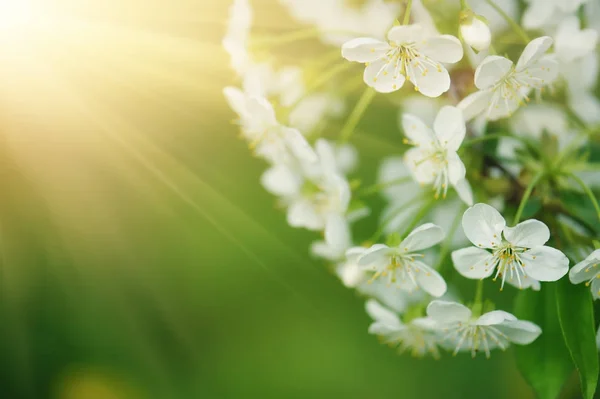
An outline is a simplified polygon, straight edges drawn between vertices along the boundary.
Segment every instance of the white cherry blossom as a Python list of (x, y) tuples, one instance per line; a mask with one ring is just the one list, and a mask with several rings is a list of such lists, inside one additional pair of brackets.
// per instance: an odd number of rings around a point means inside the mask
[(435, 245), (444, 240), (444, 233), (441, 228), (431, 223), (427, 223), (415, 229), (396, 247), (392, 247), (382, 244), (375, 244), (362, 254), (358, 259), (358, 264), (366, 270), (374, 271), (373, 280), (380, 277), (387, 278), (388, 283), (397, 283), (401, 285), (413, 285), (421, 288), (432, 296), (439, 297), (445, 293), (447, 288), (445, 281), (437, 271), (420, 260), (424, 255), (417, 252)]
[(594, 298), (599, 300), (600, 296), (600, 249), (594, 251), (585, 259), (574, 266), (569, 272), (569, 279), (574, 284), (579, 284), (585, 281), (587, 286), (591, 286), (591, 291)]
[(344, 216), (336, 213), (331, 213), (326, 219), (324, 233), (324, 240), (313, 242), (310, 249), (313, 255), (332, 261), (339, 261), (345, 257), (345, 253), (352, 245), (352, 239), (348, 221)]
[(598, 32), (592, 28), (581, 29), (579, 19), (576, 15), (571, 15), (563, 20), (558, 27), (555, 37), (555, 52), (560, 63), (569, 63), (577, 59), (580, 59), (594, 51), (598, 42)]
[(513, 315), (507, 312), (499, 310), (490, 311), (480, 316), (474, 315), (470, 308), (456, 302), (434, 300), (427, 306), (427, 314), (445, 334), (444, 340), (448, 343), (449, 347), (454, 349), (454, 354), (463, 351), (470, 351), (473, 358), (479, 351), (483, 351), (489, 359), (491, 350), (498, 348), (505, 351), (511, 343), (522, 345), (527, 345), (533, 342), (542, 332), (539, 326), (531, 322), (519, 320)]
[(418, 118), (409, 114), (404, 114), (402, 121), (403, 129), (407, 138), (406, 142), (416, 146), (405, 153), (405, 160), (416, 181), (422, 184), (434, 185), (435, 197), (446, 197), (449, 184), (455, 188), (468, 205), (473, 205), (469, 187), (465, 180), (466, 169), (457, 152), (465, 136), (466, 130), (464, 118), (460, 109), (450, 106), (444, 106), (437, 115), (432, 129), (427, 126)]
[(460, 25), (459, 27), (462, 38), (465, 42), (468, 45), (478, 52), (485, 51), (489, 48), (492, 38), (490, 28), (487, 23), (477, 16), (470, 10), (460, 13)]
[(462, 223), (464, 231), (467, 237), (475, 246), (457, 250), (452, 253), (452, 259), (458, 272), (465, 277), (472, 279), (482, 279), (494, 275), (494, 280), (500, 277), (502, 281), (501, 290), (506, 282), (520, 288), (537, 287), (536, 283), (527, 278), (539, 281), (556, 281), (565, 275), (568, 271), (569, 260), (561, 251), (544, 245), (550, 239), (550, 233), (548, 227), (540, 221), (533, 219), (522, 222), (514, 227), (507, 227), (505, 220), (495, 208), (485, 204), (476, 204), (464, 213)]
[(456, 63), (463, 57), (462, 45), (456, 37), (448, 35), (429, 36), (419, 24), (414, 25), (396, 26), (390, 29), (385, 42), (371, 38), (359, 38), (348, 41), (342, 47), (342, 56), (350, 61), (365, 63), (364, 79), (365, 83), (381, 93), (387, 93), (395, 91), (402, 87), (407, 79), (424, 95), (430, 97), (438, 97), (450, 88), (450, 76), (442, 63)]
[(558, 75), (558, 64), (548, 56), (543, 56), (550, 47), (553, 40), (549, 37), (545, 36), (533, 40), (526, 46), (516, 65), (508, 59), (500, 56), (494, 55), (485, 58), (475, 71), (475, 85), (479, 90), (463, 99), (457, 106), (462, 109), (467, 120), (482, 114), (489, 120), (495, 120), (509, 116), (522, 104), (529, 100), (528, 95), (532, 89), (541, 89), (555, 80)]
[(429, 354), (435, 358), (439, 358), (438, 340), (439, 342), (438, 330), (434, 321), (429, 318), (422, 317), (413, 319), (404, 324), (396, 313), (383, 306), (375, 300), (372, 299), (366, 302), (366, 310), (369, 315), (374, 321), (369, 328), (369, 333), (377, 335), (383, 343), (393, 346), (399, 346), (399, 353), (409, 352), (413, 357), (423, 357)]
[(222, 41), (222, 45), (230, 56), (232, 69), (240, 76), (244, 74), (251, 62), (251, 58), (248, 49), (248, 41), (253, 18), (253, 13), (248, 0), (235, 0), (229, 9), (229, 17), (227, 25), (227, 31)]

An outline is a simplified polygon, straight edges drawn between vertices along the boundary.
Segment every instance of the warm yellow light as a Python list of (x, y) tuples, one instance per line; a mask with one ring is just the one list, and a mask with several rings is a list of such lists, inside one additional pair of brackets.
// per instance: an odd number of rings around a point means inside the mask
[(27, 25), (32, 20), (32, 10), (30, 0), (0, 0), (0, 30), (3, 30)]

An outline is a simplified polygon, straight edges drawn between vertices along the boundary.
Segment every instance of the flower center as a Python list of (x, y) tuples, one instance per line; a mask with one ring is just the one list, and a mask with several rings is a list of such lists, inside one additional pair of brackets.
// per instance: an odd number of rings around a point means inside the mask
[(470, 348), (472, 357), (474, 357), (480, 349), (484, 350), (488, 359), (490, 356), (490, 349), (492, 349), (494, 344), (504, 351), (509, 345), (509, 341), (505, 334), (493, 326), (485, 326), (475, 325), (470, 323), (458, 323), (452, 327), (445, 329), (449, 333), (444, 339), (449, 339), (456, 340), (457, 344), (453, 354), (456, 355), (463, 347)]
[(424, 158), (416, 162), (416, 167), (426, 162), (430, 162), (432, 164), (433, 168), (432, 174), (434, 178), (433, 186), (435, 193), (434, 197), (437, 199), (441, 196), (445, 199), (447, 194), (449, 181), (448, 163), (447, 156), (447, 150), (437, 142), (432, 143), (432, 148)]
[(410, 282), (416, 288), (418, 285), (414, 274), (421, 272), (419, 266), (415, 264), (415, 258), (424, 257), (424, 254), (399, 252), (389, 256), (390, 261), (386, 266), (377, 271), (369, 281), (370, 283), (379, 277), (388, 277), (388, 281), (390, 284), (398, 281), (403, 282)]
[(526, 248), (516, 247), (509, 243), (504, 241), (502, 244), (494, 248), (493, 252), (494, 260), (493, 264), (497, 266), (497, 270), (494, 281), (499, 277), (502, 279), (501, 290), (503, 289), (505, 281), (508, 275), (510, 280), (516, 279), (520, 287), (522, 285), (521, 278), (527, 277), (525, 271), (525, 263), (521, 260), (520, 255), (526, 251)]

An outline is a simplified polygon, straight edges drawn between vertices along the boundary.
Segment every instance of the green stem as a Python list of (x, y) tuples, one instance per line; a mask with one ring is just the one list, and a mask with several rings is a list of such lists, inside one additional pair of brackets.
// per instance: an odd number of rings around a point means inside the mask
[(406, 236), (412, 232), (412, 231), (418, 224), (421, 220), (431, 209), (436, 201), (436, 200), (432, 198), (420, 209), (411, 222), (405, 229), (405, 230), (402, 236), (403, 240)]
[(409, 24), (411, 11), (412, 5), (412, 0), (408, 0), (407, 3), (406, 7), (403, 21), (403, 25), (407, 25)]
[(491, 0), (485, 0), (491, 7), (495, 9), (495, 11), (503, 17), (515, 32), (523, 41), (527, 45), (531, 40), (525, 31), (509, 16), (498, 6)]
[(493, 133), (495, 134), (490, 134), (478, 137), (464, 141), (461, 145), (461, 149), (472, 145), (477, 143), (492, 140), (497, 140), (504, 137), (507, 137), (507, 135), (502, 133)]
[(358, 197), (363, 197), (371, 195), (376, 193), (384, 189), (395, 185), (402, 184), (413, 180), (411, 176), (405, 176), (400, 178), (389, 181), (372, 185), (361, 190), (357, 194)]
[(460, 0), (461, 8), (463, 10), (468, 9), (469, 7), (466, 1), (467, 0)]
[(581, 187), (587, 195), (592, 203), (595, 209), (598, 218), (600, 221), (600, 206), (594, 194), (590, 188), (581, 178), (574, 174), (571, 174), (570, 177), (574, 179)]
[(478, 317), (482, 314), (483, 308), (483, 291), (484, 279), (480, 279), (477, 283), (475, 295), (475, 299), (472, 308), (473, 315), (474, 317)]
[(376, 93), (374, 89), (367, 87), (351, 113), (346, 123), (342, 129), (340, 135), (339, 141), (342, 143), (346, 143), (354, 131), (360, 120), (373, 99)]
[(438, 261), (435, 268), (441, 275), (445, 277), (443, 272), (445, 263), (444, 264), (445, 259), (450, 251), (450, 249), (455, 232), (462, 219), (463, 212), (464, 208), (460, 207), (462, 208), (456, 213), (455, 217), (440, 250), (439, 260)]
[(544, 175), (544, 171), (541, 171), (533, 178), (527, 187), (524, 193), (516, 213), (513, 222), (513, 226), (517, 225), (519, 222), (523, 211), (532, 192), (535, 187), (539, 181)]

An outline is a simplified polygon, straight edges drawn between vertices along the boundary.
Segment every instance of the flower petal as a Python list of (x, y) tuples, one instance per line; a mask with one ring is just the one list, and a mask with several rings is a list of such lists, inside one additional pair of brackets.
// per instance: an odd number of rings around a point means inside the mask
[(285, 164), (278, 164), (266, 170), (261, 176), (260, 181), (264, 188), (270, 193), (279, 196), (294, 196), (299, 194), (302, 183), (302, 178)]
[(400, 65), (385, 59), (380, 59), (369, 64), (365, 69), (363, 76), (364, 82), (369, 86), (374, 88), (377, 92), (384, 93), (389, 93), (399, 89), (402, 87), (406, 79), (400, 72)]
[(466, 205), (471, 206), (473, 205), (473, 195), (471, 187), (469, 183), (466, 178), (458, 181), (454, 186), (454, 187), (460, 198)]
[(424, 37), (425, 33), (421, 25), (417, 24), (413, 24), (409, 25), (405, 25), (395, 26), (390, 29), (387, 35), (388, 40), (400, 45), (401, 44), (413, 43), (422, 40)]
[(450, 77), (445, 67), (441, 64), (427, 57), (417, 57), (406, 65), (406, 76), (413, 84), (418, 91), (425, 96), (434, 98), (439, 96), (449, 90), (450, 86)]
[(419, 118), (413, 115), (406, 113), (402, 115), (402, 126), (405, 136), (414, 144), (422, 148), (427, 148), (432, 146), (435, 142), (436, 138), (432, 130)]
[(390, 249), (387, 245), (381, 244), (375, 244), (365, 251), (358, 259), (358, 264), (361, 266), (370, 266), (376, 263), (379, 263), (385, 260)]
[(419, 269), (419, 271), (415, 273), (415, 278), (417, 285), (423, 289), (427, 293), (435, 297), (441, 297), (446, 293), (447, 289), (447, 285), (445, 281), (441, 275), (435, 270), (424, 263), (419, 261), (415, 261), (414, 263)]
[(451, 151), (457, 151), (459, 148), (465, 136), (466, 130), (465, 122), (462, 111), (459, 108), (450, 106), (443, 106), (440, 110), (436, 117), (433, 125), (433, 129), (438, 140), (441, 144)]
[(313, 149), (307, 141), (305, 137), (296, 129), (282, 126), (282, 134), (287, 146), (290, 150), (297, 158), (299, 160), (303, 162), (313, 163), (318, 160), (317, 156)]
[(456, 250), (452, 252), (451, 257), (456, 270), (464, 277), (472, 279), (481, 279), (489, 277), (494, 272), (496, 265), (493, 255), (489, 252), (483, 249), (474, 247), (468, 247), (462, 249)]
[(393, 312), (386, 308), (377, 301), (373, 299), (369, 299), (366, 303), (365, 307), (367, 312), (372, 319), (376, 321), (380, 322), (386, 326), (391, 329), (398, 328), (402, 325), (397, 315)]
[(425, 160), (428, 156), (428, 152), (424, 151), (420, 148), (416, 147), (408, 150), (404, 155), (404, 159), (407, 165), (417, 182), (423, 184), (429, 184), (433, 182), (437, 174), (437, 164), (436, 164), (430, 160)]
[(465, 211), (462, 221), (462, 225), (466, 236), (475, 246), (483, 248), (492, 248), (500, 242), (502, 238), (502, 232), (505, 227), (505, 220), (497, 210), (487, 204), (479, 203), (471, 207)]
[(440, 35), (442, 36), (431, 37), (417, 44), (416, 47), (419, 52), (436, 61), (446, 63), (455, 63), (461, 60), (463, 56), (463, 50), (462, 45), (458, 39), (451, 35)]
[(471, 317), (472, 313), (470, 309), (460, 303), (440, 300), (432, 300), (427, 307), (427, 315), (440, 324), (448, 324), (468, 321)]
[(483, 113), (489, 106), (494, 92), (487, 90), (482, 90), (471, 94), (464, 98), (457, 106), (459, 108), (463, 111), (463, 114), (466, 121), (468, 121), (474, 118), (478, 115)]
[(559, 26), (556, 34), (555, 51), (562, 61), (569, 63), (590, 53), (595, 49), (598, 41), (598, 32), (593, 29), (580, 29), (580, 22), (578, 16), (572, 15), (563, 19)]
[(569, 260), (561, 251), (547, 246), (539, 246), (531, 249), (521, 254), (520, 257), (523, 262), (526, 274), (535, 279), (541, 281), (556, 281), (563, 277), (569, 270)]
[(347, 42), (342, 45), (342, 56), (349, 61), (359, 62), (363, 63), (372, 62), (385, 56), (386, 52), (390, 49), (390, 45), (388, 43), (378, 40), (370, 38), (357, 38)]
[(405, 252), (409, 253), (432, 247), (440, 242), (444, 239), (445, 235), (444, 231), (438, 226), (431, 223), (426, 223), (416, 228), (400, 243), (399, 248)]
[(504, 238), (509, 242), (515, 246), (527, 248), (530, 248), (538, 246), (542, 246), (550, 239), (550, 232), (547, 226), (543, 222), (533, 219), (519, 223), (514, 227), (506, 227), (504, 230)]
[(242, 91), (238, 88), (229, 86), (223, 89), (223, 93), (229, 105), (236, 114), (241, 118), (246, 116), (246, 97)]
[(300, 200), (291, 204), (287, 212), (287, 220), (291, 227), (303, 227), (312, 230), (321, 230), (324, 226), (324, 219), (316, 211), (311, 203), (305, 200)]
[(462, 161), (459, 157), (457, 153), (453, 151), (448, 151), (446, 155), (447, 164), (448, 170), (448, 177), (450, 182), (454, 187), (459, 181), (464, 180), (466, 173), (466, 169)]
[(577, 284), (591, 280), (600, 270), (598, 266), (600, 263), (600, 249), (593, 251), (587, 258), (573, 266), (569, 272), (569, 278), (572, 284)]
[(482, 90), (488, 89), (497, 83), (509, 72), (513, 65), (512, 61), (504, 57), (493, 55), (485, 58), (477, 68), (475, 72), (474, 79), (476, 87)]
[(338, 214), (333, 213), (328, 215), (326, 220), (324, 234), (327, 245), (331, 247), (332, 251), (340, 257), (342, 256), (352, 243), (350, 231), (348, 223), (344, 217)]
[(515, 77), (522, 83), (533, 88), (540, 88), (553, 82), (558, 77), (559, 67), (558, 63), (554, 60), (548, 57), (543, 57), (516, 74)]
[(553, 15), (554, 11), (554, 7), (550, 6), (546, 1), (532, 1), (525, 11), (523, 15), (522, 22), (523, 26), (528, 29), (536, 29), (541, 27), (547, 23)]
[(494, 310), (496, 311), (491, 311), (482, 315), (476, 320), (475, 324), (482, 326), (490, 326), (499, 324), (506, 321), (515, 321), (518, 319), (510, 313), (500, 310)]
[(550, 47), (553, 43), (553, 39), (548, 36), (543, 36), (533, 40), (526, 46), (521, 55), (517, 63), (516, 68), (517, 71), (520, 71), (534, 63), (542, 57)]
[(531, 343), (536, 339), (537, 339), (542, 332), (541, 328), (532, 322), (519, 320), (514, 320), (510, 321), (506, 321), (494, 327), (499, 330), (512, 342), (521, 345), (527, 345)]

